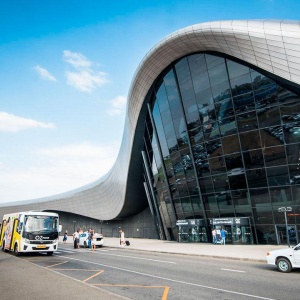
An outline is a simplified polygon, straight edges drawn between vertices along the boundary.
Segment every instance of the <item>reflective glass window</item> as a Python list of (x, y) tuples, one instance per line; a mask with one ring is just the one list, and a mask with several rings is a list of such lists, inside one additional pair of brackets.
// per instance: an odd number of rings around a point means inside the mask
[(279, 107), (275, 106), (271, 107), (266, 107), (258, 109), (257, 108), (257, 112), (259, 127), (261, 128), (268, 127), (266, 128), (273, 126), (282, 124), (281, 123), (279, 109)]
[(168, 102), (167, 99), (166, 91), (164, 85), (162, 84), (159, 88), (156, 94), (156, 101), (158, 104), (160, 112), (162, 112), (169, 108)]
[(219, 121), (227, 118), (230, 117), (234, 116), (234, 113), (233, 106), (231, 98), (228, 99), (223, 101), (218, 102), (215, 104), (216, 110), (216, 116)]
[(201, 201), (199, 197), (200, 196), (192, 196), (190, 197), (192, 206), (194, 212), (199, 212), (201, 211), (202, 213), (202, 206)]
[(254, 131), (245, 132), (240, 134), (240, 140), (243, 151), (251, 150), (261, 148), (261, 142), (260, 135), (258, 130), (252, 130)]
[(286, 152), (289, 165), (290, 164), (300, 164), (300, 144), (291, 144), (286, 146)]
[(207, 159), (202, 159), (196, 159), (195, 162), (197, 174), (198, 178), (203, 177), (210, 175), (210, 167)]
[(190, 65), (190, 71), (193, 78), (195, 76), (206, 71), (207, 69), (206, 63), (205, 56), (204, 54), (196, 54), (188, 57), (189, 67)]
[(244, 173), (246, 172), (241, 169), (233, 169), (235, 170), (230, 170), (227, 174), (229, 179), (229, 183), (232, 191), (233, 190), (245, 189), (247, 188), (245, 175)]
[(241, 114), (237, 116), (236, 117), (238, 128), (239, 132), (243, 132), (252, 130), (257, 129), (257, 119), (255, 110), (250, 112)]
[(264, 167), (264, 164), (263, 153), (261, 149), (256, 149), (258, 150), (248, 151), (243, 151), (243, 156), (244, 162), (246, 169), (255, 169)]
[(232, 135), (234, 136), (225, 137), (221, 139), (223, 149), (223, 153), (225, 154), (229, 154), (233, 153), (240, 152), (240, 145), (239, 140), (237, 135)]
[(218, 175), (212, 176), (213, 183), (215, 192), (223, 192), (229, 190), (228, 178), (226, 174), (220, 174), (222, 175)]
[(196, 94), (203, 90), (204, 90), (210, 87), (210, 83), (208, 73), (207, 71), (204, 72), (199, 74), (192, 77), (192, 79), (194, 91)]
[(257, 169), (247, 170), (246, 173), (248, 183), (248, 187), (251, 188), (258, 188), (267, 187), (268, 185), (267, 180), (266, 173), (264, 168), (261, 168)]
[(213, 68), (221, 64), (224, 64), (224, 58), (213, 55), (207, 54), (205, 54), (207, 66), (208, 70), (209, 69)]
[[(292, 200), (292, 196), (290, 187), (281, 187), (279, 188), (270, 188), (270, 194), (271, 202), (274, 203), (280, 203), (282, 206), (283, 204), (284, 203), (291, 202)], [(276, 210), (277, 212), (277, 209)]]
[[(219, 129), (218, 122), (214, 122), (212, 123), (204, 124), (203, 126), (203, 130), (204, 138), (207, 140), (216, 140), (220, 135)], [(213, 141), (212, 143), (214, 143)]]
[(213, 184), (211, 178), (212, 177), (204, 177), (199, 180), (201, 193), (203, 194), (205, 193), (209, 193), (214, 192)]
[(278, 100), (279, 104), (286, 104), (297, 103), (297, 101), (299, 98), (299, 96), (292, 92), (284, 88), (279, 85), (277, 87)]
[(289, 169), (290, 181), (289, 181), (291, 185), (300, 185), (300, 163), (293, 165), (289, 165)]
[(277, 85), (274, 83), (267, 86), (263, 86), (259, 88), (260, 89), (254, 91), (254, 96), (257, 110), (258, 109), (262, 109), (267, 106), (273, 105), (277, 105), (278, 104), (277, 95)]
[(273, 224), (273, 212), (271, 206), (256, 206), (253, 210), (254, 219), (256, 224)]
[[(293, 200), (294, 202), (292, 203), (297, 204), (299, 205), (300, 203), (300, 186), (298, 185), (293, 186), (291, 187), (292, 191)], [(300, 214), (299, 215), (300, 217)]]
[(284, 166), (282, 166), (278, 167), (266, 168), (269, 186), (276, 186), (285, 185), (289, 184), (289, 181), (288, 168)]
[(159, 111), (158, 104), (156, 103), (153, 108), (153, 117), (155, 125), (159, 139), (159, 141), (161, 148), (163, 156), (164, 157), (169, 155), (169, 151), (165, 136), (163, 126), (161, 119), (161, 117)]
[(254, 189), (250, 189), (250, 194), (252, 205), (253, 206), (269, 203), (270, 203), (270, 201), (269, 190), (266, 188), (256, 188)]
[(270, 147), (280, 145), (284, 144), (283, 143), (282, 130), (281, 126), (274, 126), (276, 127), (271, 127), (260, 130), (261, 140), (263, 148), (264, 147)]
[(282, 165), (286, 165), (287, 164), (285, 150), (284, 146), (276, 146), (278, 147), (266, 148), (264, 150), (264, 157), (266, 166), (269, 167)]
[(217, 140), (212, 140), (205, 143), (207, 153), (208, 153), (210, 158), (214, 157), (218, 157), (222, 155), (222, 147), (221, 140), (219, 139), (215, 139)]
[(297, 125), (290, 128), (284, 130), (284, 132), (281, 128), (281, 140), (282, 138), (282, 132), (284, 135), (284, 139), (285, 143), (289, 144), (294, 143), (299, 143), (300, 141), (300, 121)]
[(187, 133), (185, 125), (185, 122), (183, 118), (181, 117), (182, 118), (175, 119), (174, 122), (174, 127), (177, 140), (177, 142), (179, 146), (183, 144), (188, 144), (187, 141)]
[[(253, 95), (252, 91), (252, 87), (250, 74), (248, 73), (232, 79), (230, 79), (230, 82), (233, 96), (237, 96), (250, 93), (250, 91)], [(252, 99), (253, 101), (255, 100), (253, 99)]]
[(193, 86), (191, 79), (192, 78), (187, 78), (185, 82), (179, 83), (179, 85), (181, 96), (183, 103), (183, 105), (185, 105), (185, 101), (189, 100), (190, 98), (194, 97), (194, 93)]
[(220, 155), (220, 156), (208, 160), (210, 169), (212, 173), (213, 174), (217, 174), (226, 173), (226, 168), (224, 156)]
[(185, 197), (180, 199), (181, 201), (181, 205), (184, 212), (191, 212), (193, 211), (190, 199), (189, 197)]
[(234, 190), (236, 191), (232, 191), (232, 197), (233, 203), (235, 207), (248, 205), (251, 206), (250, 196), (247, 191), (248, 190)]
[(258, 72), (253, 70), (251, 70), (250, 75), (251, 73), (251, 77), (253, 88), (254, 90), (258, 90), (262, 88), (263, 87), (276, 86), (276, 84), (273, 80)]
[(227, 62), (228, 72), (229, 76), (231, 79), (245, 74), (249, 73), (249, 68), (238, 63), (234, 62), (230, 60), (226, 60)]
[(225, 63), (223, 61), (222, 63), (210, 69), (208, 69), (209, 79), (210, 77), (210, 82), (212, 86), (216, 85), (228, 80), (228, 77)]
[(220, 135), (223, 136), (231, 135), (236, 133), (237, 131), (237, 129), (236, 120), (234, 116), (227, 118), (219, 121)]
[(242, 158), (241, 154), (242, 153), (238, 152), (237, 153), (225, 156), (225, 160), (227, 169), (230, 176), (235, 176), (237, 171), (237, 174), (244, 173)]
[(228, 191), (223, 191), (215, 194), (217, 199), (218, 205), (220, 208), (225, 207), (231, 206), (233, 204), (232, 197), (231, 193)]
[(212, 86), (212, 91), (213, 97), (215, 102), (221, 101), (225, 99), (229, 98), (232, 96), (230, 87), (229, 82), (228, 80), (225, 81), (219, 84)]
[(203, 202), (204, 202), (204, 206), (206, 210), (217, 210), (218, 208), (217, 200), (215, 194), (206, 194), (202, 196)]
[(198, 127), (193, 130), (189, 131), (189, 135), (191, 140), (191, 144), (193, 145), (198, 144), (204, 141), (204, 137), (202, 129), (202, 127)]
[(233, 98), (233, 102), (235, 110), (235, 113), (238, 114), (240, 113), (249, 111), (254, 110), (255, 106), (254, 98), (253, 96), (253, 92), (249, 92), (238, 96), (236, 96)]

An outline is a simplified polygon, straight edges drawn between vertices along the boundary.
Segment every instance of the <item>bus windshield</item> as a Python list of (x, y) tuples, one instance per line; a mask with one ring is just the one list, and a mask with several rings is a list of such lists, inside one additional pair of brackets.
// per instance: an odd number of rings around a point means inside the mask
[(25, 215), (24, 230), (26, 232), (57, 232), (58, 230), (58, 217), (53, 216), (41, 215), (27, 215), (26, 217)]

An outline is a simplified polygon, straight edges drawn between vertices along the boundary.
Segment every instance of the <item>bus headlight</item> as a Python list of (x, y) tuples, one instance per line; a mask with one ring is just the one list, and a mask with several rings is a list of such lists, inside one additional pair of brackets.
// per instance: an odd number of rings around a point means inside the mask
[(54, 244), (58, 242), (58, 239), (56, 239), (51, 242)]
[(28, 239), (23, 239), (23, 243), (30, 244), (30, 240)]

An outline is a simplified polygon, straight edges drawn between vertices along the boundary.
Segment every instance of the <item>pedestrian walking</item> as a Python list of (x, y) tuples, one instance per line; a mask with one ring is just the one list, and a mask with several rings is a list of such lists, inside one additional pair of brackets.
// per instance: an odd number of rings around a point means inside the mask
[(125, 247), (125, 234), (123, 230), (118, 231), (120, 232), (120, 247)]
[(217, 244), (217, 232), (215, 228), (212, 230), (212, 232), (213, 244)]

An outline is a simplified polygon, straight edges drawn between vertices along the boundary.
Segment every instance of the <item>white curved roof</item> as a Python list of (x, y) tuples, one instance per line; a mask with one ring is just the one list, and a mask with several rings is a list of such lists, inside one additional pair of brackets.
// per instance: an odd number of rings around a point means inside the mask
[(153, 83), (163, 70), (178, 58), (193, 53), (203, 51), (214, 51), (232, 56), (297, 84), (300, 84), (300, 21), (276, 20), (234, 20), (203, 23), (187, 27), (168, 35), (148, 52), (138, 67), (132, 82), (128, 98), (127, 112), (122, 142), (119, 154), (113, 167), (106, 175), (94, 183), (66, 193), (38, 199), (2, 204), (1, 214), (12, 211), (32, 209), (64, 211), (79, 214), (98, 219), (108, 220), (134, 213), (139, 209), (138, 197), (135, 197), (134, 184), (129, 184), (130, 180), (134, 180), (128, 170), (135, 164), (133, 144), (139, 115), (146, 96)]

